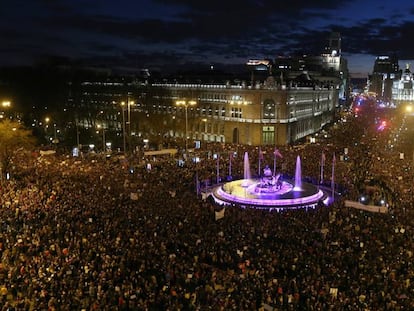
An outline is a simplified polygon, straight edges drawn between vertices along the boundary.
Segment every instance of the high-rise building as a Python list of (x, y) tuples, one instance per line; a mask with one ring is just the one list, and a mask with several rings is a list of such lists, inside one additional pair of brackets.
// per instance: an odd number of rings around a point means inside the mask
[(398, 60), (397, 56), (394, 54), (390, 56), (386, 55), (378, 56), (375, 61), (372, 74), (369, 78), (369, 91), (377, 94), (377, 96), (382, 98), (386, 100), (391, 100), (393, 96), (392, 93), (393, 83), (395, 79), (399, 79), (401, 76), (401, 72), (399, 68)]

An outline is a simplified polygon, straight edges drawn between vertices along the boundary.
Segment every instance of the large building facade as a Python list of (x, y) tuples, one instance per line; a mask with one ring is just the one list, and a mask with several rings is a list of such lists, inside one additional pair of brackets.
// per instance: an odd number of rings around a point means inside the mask
[(70, 97), (68, 102), (74, 111), (80, 112), (76, 122), (83, 127), (95, 128), (98, 122), (109, 133), (113, 132), (114, 138), (127, 136), (130, 150), (141, 144), (142, 140), (156, 141), (155, 145), (174, 139), (185, 139), (191, 141), (199, 141), (256, 145), (287, 145), (303, 139), (317, 132), (334, 120), (335, 112), (346, 99), (348, 87), (348, 72), (346, 60), (341, 56), (341, 39), (339, 33), (332, 33), (327, 45), (321, 55), (279, 58), (272, 60), (252, 60), (247, 63), (246, 72), (237, 76), (217, 72), (182, 74), (166, 77), (153, 77), (149, 72), (133, 79), (119, 79), (115, 81), (108, 76), (103, 80), (85, 80), (72, 84)]
[[(128, 150), (140, 145), (144, 139), (158, 145), (165, 141), (188, 138), (189, 142), (196, 141), (230, 143), (254, 145), (284, 145), (293, 143), (318, 131), (325, 125), (332, 122), (338, 102), (339, 86), (311, 80), (308, 74), (303, 74), (292, 80), (271, 76), (263, 81), (256, 81), (253, 85), (244, 80), (213, 82), (175, 82), (139, 80), (90, 79), (72, 86), (68, 104), (76, 113), (76, 123), (82, 128), (98, 129), (105, 130), (108, 139), (121, 141), (122, 136), (127, 135)], [(177, 105), (178, 101), (189, 105)]]
[(410, 69), (409, 63), (407, 64), (405, 69), (402, 73), (399, 79), (394, 79), (392, 86), (392, 98), (394, 102), (398, 105), (407, 103), (414, 104), (414, 76)]
[(398, 59), (395, 54), (390, 56), (386, 55), (378, 56), (375, 61), (373, 72), (369, 77), (368, 90), (371, 92), (376, 94), (380, 99), (392, 102), (393, 104), (398, 105), (409, 103), (414, 103), (414, 76), (410, 69), (410, 64), (406, 64), (405, 70), (400, 69)]
[[(274, 83), (266, 83), (252, 87), (246, 85), (214, 84), (179, 84), (157, 83), (143, 88), (140, 97), (137, 102), (136, 113), (145, 112), (147, 116), (152, 115), (158, 119), (157, 123), (167, 125), (162, 135), (170, 137), (184, 137), (186, 129), (182, 126), (187, 124), (187, 134), (189, 139), (213, 142), (234, 143), (253, 145), (284, 145), (294, 142), (318, 131), (326, 124), (332, 122), (336, 105), (338, 101), (338, 89), (332, 86), (320, 87), (293, 83), (289, 85)], [(191, 102), (196, 105), (176, 106), (177, 102)]]
[(394, 55), (389, 56), (387, 55), (381, 55), (376, 58), (374, 65), (372, 74), (369, 76), (368, 89), (371, 92), (377, 94), (377, 96), (386, 100), (392, 100), (394, 91), (393, 90), (393, 84), (395, 80), (399, 80), (401, 76), (401, 72), (399, 66), (398, 58)]

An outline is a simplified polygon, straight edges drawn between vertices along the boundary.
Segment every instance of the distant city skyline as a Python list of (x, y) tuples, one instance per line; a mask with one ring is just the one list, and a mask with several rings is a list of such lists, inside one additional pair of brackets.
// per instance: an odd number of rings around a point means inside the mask
[(109, 1), (79, 0), (42, 1), (38, 0), (17, 0), (4, 3), (0, 12), (0, 38), (3, 43), (0, 52), (0, 66), (16, 66), (40, 63), (52, 58), (60, 57), (90, 65), (131, 70), (142, 68), (153, 70), (192, 65), (206, 66), (237, 65), (244, 64), (248, 59), (267, 58), (271, 59), (281, 55), (305, 54), (314, 55), (322, 51), (330, 31), (340, 32), (342, 39), (342, 54), (348, 61), (348, 67), (352, 77), (366, 77), (372, 71), (376, 56), (396, 54), (403, 69), (406, 63), (414, 63), (414, 45), (412, 41), (414, 34), (414, 3), (410, 0), (391, 1), (385, 0), (360, 0), (316, 1), (298, 0), (290, 3), (266, 0), (221, 1), (165, 0), (131, 0)]

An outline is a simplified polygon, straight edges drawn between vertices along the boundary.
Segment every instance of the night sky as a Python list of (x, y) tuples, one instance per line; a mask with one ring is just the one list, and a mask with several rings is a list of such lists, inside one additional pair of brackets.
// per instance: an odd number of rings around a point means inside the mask
[(227, 64), (244, 64), (248, 59), (269, 58), (296, 53), (318, 54), (323, 48), (330, 31), (339, 31), (342, 36), (342, 51), (347, 60), (352, 77), (365, 76), (371, 72), (376, 56), (396, 52), (402, 66), (414, 58), (414, 0), (292, 0), (288, 1), (270, 0), (114, 0), (15, 0), (2, 2), (0, 13), (0, 66), (30, 65), (41, 63), (51, 58), (61, 57), (86, 64), (127, 69), (148, 68), (154, 70), (167, 69), (186, 64), (199, 64), (203, 66)]

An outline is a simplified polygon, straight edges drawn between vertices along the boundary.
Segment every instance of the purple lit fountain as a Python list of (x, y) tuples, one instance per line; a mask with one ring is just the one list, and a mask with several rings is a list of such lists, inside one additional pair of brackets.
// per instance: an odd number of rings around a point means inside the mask
[(297, 157), (294, 181), (287, 180), (283, 180), (280, 174), (276, 174), (266, 165), (263, 171), (263, 176), (257, 179), (250, 178), (250, 168), (247, 151), (244, 156), (244, 179), (232, 181), (219, 186), (214, 189), (212, 194), (216, 202), (223, 204), (237, 204), (244, 207), (250, 207), (262, 209), (275, 210), (303, 208), (315, 207), (319, 201), (325, 202), (327, 197), (324, 192), (314, 185), (307, 183), (302, 183), (300, 156)]
[(243, 181), (241, 185), (243, 187), (248, 187), (250, 183), (251, 176), (249, 160), (247, 151), (246, 153), (245, 151), (244, 158), (244, 177)]
[(295, 185), (293, 189), (295, 191), (301, 191), (302, 189), (302, 184), (301, 167), (301, 163), (300, 158), (301, 157), (297, 156), (296, 166), (295, 173)]

